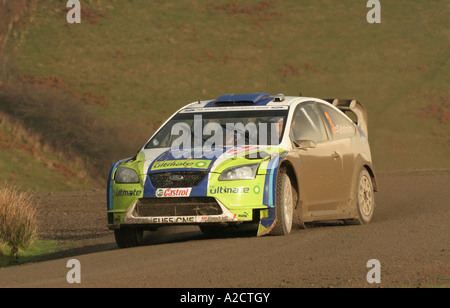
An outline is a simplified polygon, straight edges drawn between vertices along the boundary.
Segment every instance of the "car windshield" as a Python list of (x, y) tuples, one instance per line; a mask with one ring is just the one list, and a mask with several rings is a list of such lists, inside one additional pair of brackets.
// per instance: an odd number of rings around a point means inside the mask
[(177, 114), (161, 128), (158, 132), (145, 146), (146, 149), (155, 148), (180, 147), (185, 148), (203, 147), (216, 148), (249, 145), (278, 145), (281, 141), (284, 132), (286, 120), (289, 108), (285, 108), (258, 110), (260, 108), (252, 110), (245, 110), (209, 111), (204, 108), (199, 111), (192, 109), (184, 110)]

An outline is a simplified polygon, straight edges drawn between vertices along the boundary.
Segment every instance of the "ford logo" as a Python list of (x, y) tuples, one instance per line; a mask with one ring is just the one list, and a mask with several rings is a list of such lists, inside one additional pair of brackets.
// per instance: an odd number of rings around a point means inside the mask
[(173, 175), (169, 177), (170, 180), (175, 181), (180, 181), (184, 179), (185, 178), (181, 175)]

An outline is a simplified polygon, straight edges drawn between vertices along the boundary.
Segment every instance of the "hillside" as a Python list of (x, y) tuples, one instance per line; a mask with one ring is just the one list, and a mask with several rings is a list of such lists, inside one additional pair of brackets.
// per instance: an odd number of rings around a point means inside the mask
[[(98, 118), (99, 124), (90, 130), (96, 136), (96, 129), (111, 137), (102, 149), (109, 154), (103, 158), (77, 149), (83, 162), (102, 160), (103, 165), (93, 169), (97, 175), (107, 174), (106, 166), (118, 159), (134, 155), (137, 149), (168, 116), (181, 106), (196, 100), (214, 98), (225, 93), (265, 92), (322, 97), (357, 98), (366, 106), (369, 114), (369, 135), (376, 167), (379, 171), (414, 169), (450, 169), (450, 122), (449, 5), (444, 1), (382, 1), (382, 24), (369, 24), (366, 20), (366, 1), (352, 0), (341, 2), (327, 0), (277, 1), (251, 0), (245, 2), (232, 0), (204, 1), (180, 0), (152, 1), (82, 0), (82, 24), (68, 24), (66, 20), (66, 1), (50, 0), (38, 2), (9, 32), (1, 74), (2, 83), (14, 87), (31, 86), (50, 91), (56, 90), (72, 97), (81, 107), (80, 111)], [(32, 157), (26, 156), (18, 162), (11, 158), (16, 154), (1, 150), (0, 163), (9, 167), (0, 171), (0, 176), (8, 178), (25, 161), (33, 161)], [(26, 171), (19, 181), (29, 178), (31, 183), (40, 179), (38, 174)], [(54, 173), (37, 160), (36, 164), (46, 172)], [(63, 189), (50, 182), (46, 189)]]
[(99, 187), (88, 173), (83, 161), (77, 160), (68, 161), (65, 154), (54, 149), (50, 146), (42, 143), (43, 138), (38, 134), (30, 132), (21, 122), (16, 120), (5, 114), (0, 112), (0, 173), (3, 181), (13, 182), (21, 189), (45, 192), (43, 191), (66, 190), (81, 190), (98, 188)]

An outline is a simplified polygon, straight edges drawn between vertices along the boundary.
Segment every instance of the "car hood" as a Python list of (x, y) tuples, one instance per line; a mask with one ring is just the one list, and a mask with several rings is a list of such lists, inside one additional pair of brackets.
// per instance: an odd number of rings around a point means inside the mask
[(218, 172), (223, 169), (222, 167), (232, 161), (234, 165), (242, 163), (256, 163), (265, 160), (269, 160), (274, 155), (280, 153), (280, 149), (276, 147), (264, 146), (243, 146), (239, 147), (226, 147), (219, 150), (206, 152), (202, 151), (199, 152), (192, 149), (174, 154), (170, 149), (145, 149), (138, 154), (137, 159), (144, 162), (142, 170), (144, 174), (161, 172), (184, 171), (195, 171)]

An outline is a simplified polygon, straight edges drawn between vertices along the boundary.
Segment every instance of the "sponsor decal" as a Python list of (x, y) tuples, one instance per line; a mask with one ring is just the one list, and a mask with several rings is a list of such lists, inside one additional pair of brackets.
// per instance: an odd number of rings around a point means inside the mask
[(222, 215), (218, 216), (202, 216), (201, 219), (202, 222), (216, 222), (225, 221), (236, 220), (236, 214), (233, 214), (235, 215), (231, 218), (232, 217)]
[(237, 216), (237, 217), (242, 218), (248, 218), (249, 214), (248, 212), (243, 212), (238, 215)]
[(192, 169), (190, 168), (199, 169), (207, 169), (212, 161), (206, 160), (196, 160), (192, 159), (194, 160), (178, 160), (160, 161), (155, 161), (151, 169), (152, 171), (154, 170), (175, 169)]
[(233, 187), (219, 186), (220, 187), (212, 188), (211, 186), (210, 191), (210, 193), (213, 194), (227, 194), (231, 193), (236, 194), (245, 194), (249, 193), (250, 189), (249, 187), (245, 187), (241, 186), (237, 187)]
[(155, 194), (158, 198), (171, 197), (186, 197), (190, 196), (190, 195), (192, 188), (160, 188), (158, 189), (157, 189)]
[(126, 190), (120, 189), (115, 191), (115, 196), (118, 197), (126, 197), (139, 196), (143, 193), (142, 192), (141, 190), (135, 190), (137, 189), (131, 190)]
[[(234, 187), (221, 186), (217, 187), (210, 187), (209, 192), (212, 194), (246, 194), (250, 193), (250, 187), (238, 186), (240, 187)], [(261, 190), (259, 186), (255, 185), (252, 190), (254, 194), (259, 194)]]
[(257, 185), (256, 184), (253, 188), (253, 192), (256, 194), (259, 194), (260, 190), (260, 187)]
[(255, 110), (259, 111), (264, 110), (286, 110), (290, 107), (286, 106), (259, 106), (255, 107), (251, 106), (246, 106), (240, 107), (235, 106), (231, 107), (209, 107), (190, 109), (185, 109), (179, 112), (182, 113), (188, 113), (209, 112), (220, 112), (225, 110), (234, 111), (251, 111)]

